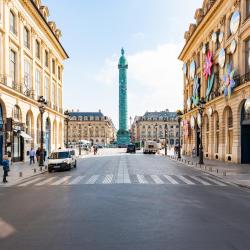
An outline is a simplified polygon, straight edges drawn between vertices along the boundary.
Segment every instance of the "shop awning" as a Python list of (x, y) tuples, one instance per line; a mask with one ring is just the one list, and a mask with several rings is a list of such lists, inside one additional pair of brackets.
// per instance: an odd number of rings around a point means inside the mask
[(21, 136), (26, 140), (33, 140), (31, 136), (22, 131), (20, 132), (20, 136)]

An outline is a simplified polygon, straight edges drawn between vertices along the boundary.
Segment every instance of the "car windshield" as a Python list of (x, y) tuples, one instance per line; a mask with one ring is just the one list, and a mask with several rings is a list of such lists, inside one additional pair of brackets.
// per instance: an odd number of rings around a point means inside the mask
[(55, 152), (51, 154), (50, 157), (52, 159), (61, 159), (70, 158), (70, 153), (68, 152)]

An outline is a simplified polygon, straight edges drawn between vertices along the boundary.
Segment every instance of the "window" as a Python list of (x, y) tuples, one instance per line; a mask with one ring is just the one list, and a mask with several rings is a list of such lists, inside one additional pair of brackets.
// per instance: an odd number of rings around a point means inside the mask
[(52, 59), (52, 73), (55, 74), (55, 61), (56, 60)]
[(246, 42), (246, 73), (250, 72), (250, 37)]
[[(60, 109), (61, 105), (61, 100), (62, 102), (61, 97), (61, 90), (62, 89), (58, 88), (58, 106)], [(80, 117), (79, 116), (79, 118), (80, 118)]]
[(55, 102), (56, 98), (55, 100), (56, 94), (55, 88), (55, 84), (53, 81), (52, 87), (51, 100), (52, 106), (54, 109)]
[(27, 59), (25, 59), (24, 62), (24, 85), (26, 89), (26, 91), (31, 90), (32, 86), (31, 85), (31, 65), (29, 60)]
[(12, 82), (15, 82), (16, 80), (16, 51), (15, 53), (12, 49), (10, 52), (10, 77), (12, 78)]
[(250, 16), (250, 0), (246, 0), (246, 17), (249, 18)]
[(11, 11), (10, 12), (10, 31), (14, 34), (16, 34), (16, 18), (15, 14)]
[(44, 86), (45, 88), (44, 93), (46, 102), (47, 101), (49, 101), (50, 100), (49, 95), (49, 79), (46, 75), (44, 81), (45, 86)]
[(24, 29), (24, 46), (29, 49), (30, 49), (30, 33), (28, 29), (27, 28), (26, 26)]
[(21, 111), (19, 107), (20, 106), (15, 105), (13, 111), (13, 117), (15, 121), (21, 121), (21, 117), (22, 119), (21, 115)]
[(47, 50), (45, 50), (45, 66), (48, 67), (49, 65), (49, 54)]
[(58, 79), (61, 80), (61, 69), (59, 65), (58, 68)]
[(41, 72), (37, 69), (36, 68), (35, 75), (36, 90), (37, 97), (41, 96), (42, 95), (41, 92)]
[(40, 44), (38, 40), (36, 40), (36, 56), (39, 60), (40, 58)]

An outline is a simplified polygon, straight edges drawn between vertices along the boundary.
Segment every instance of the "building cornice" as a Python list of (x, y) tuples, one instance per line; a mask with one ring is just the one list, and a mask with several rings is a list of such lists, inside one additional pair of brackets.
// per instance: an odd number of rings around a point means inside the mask
[(64, 59), (68, 59), (69, 57), (66, 51), (59, 40), (54, 32), (49, 25), (49, 24), (36, 5), (33, 0), (21, 0), (21, 3), (25, 6), (30, 10), (36, 13), (37, 17), (37, 21), (41, 23), (44, 28), (47, 32), (52, 41), (56, 44), (64, 58)]

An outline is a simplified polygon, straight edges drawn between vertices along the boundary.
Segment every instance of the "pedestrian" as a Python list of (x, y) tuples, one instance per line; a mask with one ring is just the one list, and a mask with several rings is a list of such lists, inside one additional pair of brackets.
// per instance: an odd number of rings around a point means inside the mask
[(43, 154), (44, 158), (44, 163), (46, 160), (47, 152), (45, 148), (44, 150), (44, 156)]
[(35, 164), (35, 157), (36, 153), (34, 149), (32, 147), (29, 152), (30, 162), (30, 166), (32, 163)]
[(3, 176), (3, 183), (7, 183), (8, 182), (6, 178), (8, 175), (9, 167), (9, 163), (8, 156), (6, 155), (4, 155), (2, 163), (4, 173)]
[(41, 154), (40, 149), (39, 147), (36, 152), (36, 157), (38, 165), (39, 164), (40, 156), (40, 152)]

